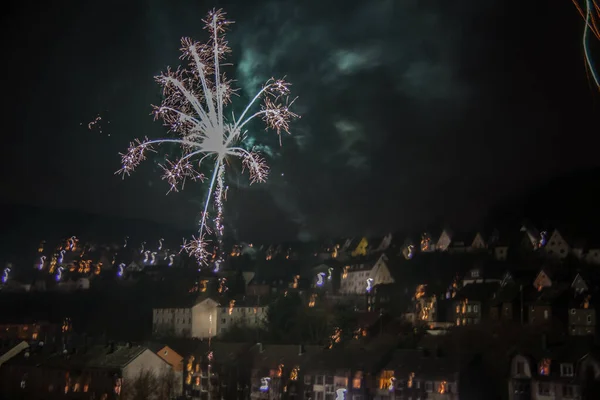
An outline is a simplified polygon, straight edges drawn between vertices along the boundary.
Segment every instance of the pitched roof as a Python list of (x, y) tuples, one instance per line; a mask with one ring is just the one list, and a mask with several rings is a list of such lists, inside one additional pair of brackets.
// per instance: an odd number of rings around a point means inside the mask
[(425, 378), (429, 380), (442, 381), (456, 381), (459, 368), (457, 361), (449, 357), (440, 357), (435, 354), (428, 354), (422, 350), (416, 349), (408, 350), (396, 350), (393, 354), (392, 360), (385, 367), (386, 370), (394, 370), (401, 379), (407, 379), (413, 372), (416, 379)]
[(278, 365), (283, 364), (287, 366), (298, 365), (304, 365), (310, 359), (322, 351), (322, 346), (316, 346), (285, 345), (274, 345), (256, 344), (250, 350), (250, 356), (253, 360), (253, 367), (259, 369), (270, 369), (277, 368)]
[(480, 301), (484, 302), (490, 300), (499, 287), (499, 283), (493, 282), (485, 283), (469, 284), (464, 287), (458, 292), (454, 298), (456, 300), (464, 299)]

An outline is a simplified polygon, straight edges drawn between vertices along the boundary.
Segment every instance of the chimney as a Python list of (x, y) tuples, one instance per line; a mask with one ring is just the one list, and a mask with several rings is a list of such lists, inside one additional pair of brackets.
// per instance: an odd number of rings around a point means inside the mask
[(299, 347), (299, 351), (298, 355), (302, 355), (305, 354), (305, 349), (304, 345), (300, 344)]

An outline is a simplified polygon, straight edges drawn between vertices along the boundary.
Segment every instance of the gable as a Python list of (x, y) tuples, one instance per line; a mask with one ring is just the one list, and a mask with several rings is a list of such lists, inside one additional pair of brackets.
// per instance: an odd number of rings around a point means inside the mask
[(371, 274), (372, 277), (374, 277), (374, 285), (383, 284), (389, 284), (395, 282), (392, 276), (386, 263), (383, 260), (375, 272), (374, 270)]
[(511, 361), (510, 371), (512, 377), (532, 377), (534, 371), (532, 371), (532, 366), (528, 358), (520, 354), (518, 354), (513, 357)]
[(444, 230), (440, 236), (440, 237), (437, 243), (437, 249), (443, 251), (447, 250), (451, 242), (451, 237), (450, 233), (446, 230)]
[(210, 298), (208, 298), (204, 300), (193, 306), (192, 308), (199, 306), (203, 308), (213, 308), (219, 306), (219, 303), (214, 300)]
[(568, 247), (568, 244), (557, 229), (555, 229), (550, 237), (548, 241), (548, 244), (553, 247), (558, 247), (563, 245), (567, 245)]
[(510, 283), (514, 283), (514, 280), (510, 272), (506, 272), (502, 280), (501, 285), (501, 286), (505, 286)]
[(535, 280), (533, 285), (536, 289), (541, 290), (544, 288), (552, 286), (552, 282), (549, 276), (542, 270), (541, 270)]
[(589, 290), (588, 286), (585, 281), (581, 276), (580, 274), (577, 274), (571, 286), (571, 288), (578, 292), (583, 292)]
[(485, 248), (485, 241), (484, 241), (482, 236), (481, 233), (477, 233), (471, 245), (472, 248), (480, 249)]

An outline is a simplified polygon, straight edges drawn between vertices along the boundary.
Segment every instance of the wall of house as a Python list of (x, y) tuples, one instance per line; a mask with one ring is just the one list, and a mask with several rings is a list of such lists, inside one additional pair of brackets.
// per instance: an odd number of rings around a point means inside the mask
[(574, 308), (569, 310), (568, 322), (569, 326), (569, 333), (574, 336), (580, 336), (591, 335), (595, 334), (596, 318), (596, 314), (595, 309), (591, 308), (585, 309), (576, 309)]
[(544, 250), (549, 256), (561, 258), (565, 258), (569, 253), (569, 246), (556, 229), (550, 237), (547, 244), (544, 248)]
[(590, 249), (586, 255), (584, 260), (588, 263), (593, 264), (600, 264), (600, 249)]
[(543, 324), (550, 322), (552, 318), (552, 307), (548, 305), (532, 305), (528, 307), (528, 323), (532, 325), (536, 325)]
[(196, 338), (207, 338), (216, 336), (218, 332), (217, 327), (218, 319), (218, 304), (210, 299), (208, 299), (203, 302), (196, 305), (192, 309), (192, 318), (191, 337)]
[(451, 238), (448, 232), (447, 231), (443, 231), (438, 241), (437, 240), (436, 249), (439, 251), (444, 251), (448, 250), (448, 248), (451, 242)]
[(508, 247), (506, 246), (498, 246), (494, 248), (494, 253), (496, 260), (503, 261), (505, 261), (507, 259), (508, 251)]
[(192, 320), (192, 308), (162, 308), (153, 310), (153, 331), (156, 333), (169, 333), (176, 336), (187, 337), (191, 336)]
[(475, 301), (469, 301), (464, 304), (463, 305), (463, 301), (454, 301), (451, 312), (452, 320), (457, 326), (462, 325), (467, 325), (476, 324), (481, 321), (482, 313), (482, 306), (481, 302)]
[(133, 380), (145, 371), (151, 371), (157, 378), (169, 371), (170, 367), (165, 361), (149, 349), (145, 349), (141, 354), (124, 367), (122, 373), (123, 381), (132, 379)]
[(267, 316), (267, 307), (233, 307), (230, 311), (229, 307), (220, 307), (218, 313), (217, 330), (218, 334), (222, 334), (236, 324), (242, 324), (251, 327), (257, 327), (263, 324)]

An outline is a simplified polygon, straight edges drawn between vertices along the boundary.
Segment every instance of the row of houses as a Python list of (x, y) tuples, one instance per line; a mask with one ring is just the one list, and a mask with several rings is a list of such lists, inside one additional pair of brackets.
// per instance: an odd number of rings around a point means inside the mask
[[(146, 372), (155, 377), (167, 377), (151, 387), (156, 391), (146, 396), (151, 399), (166, 399), (181, 396), (191, 399), (233, 399), (396, 400), (421, 399), (454, 400), (473, 397), (473, 387), (478, 386), (469, 369), (469, 359), (460, 356), (445, 336), (426, 336), (416, 348), (399, 348), (397, 336), (384, 334), (371, 339), (360, 339), (329, 348), (299, 345), (271, 345), (259, 343), (229, 343), (187, 340), (175, 340), (170, 343), (147, 343), (143, 345), (97, 345), (59, 350), (23, 342), (0, 354), (0, 394), (8, 398), (44, 399), (49, 398), (95, 398), (108, 399), (131, 398), (132, 390), (140, 391), (139, 380)], [(492, 387), (479, 398), (507, 398), (511, 400), (526, 400), (591, 399), (599, 393), (600, 365), (597, 350), (586, 342), (572, 340), (553, 342), (541, 335), (536, 341), (514, 349), (509, 353), (503, 389), (507, 396), (492, 392)]]

